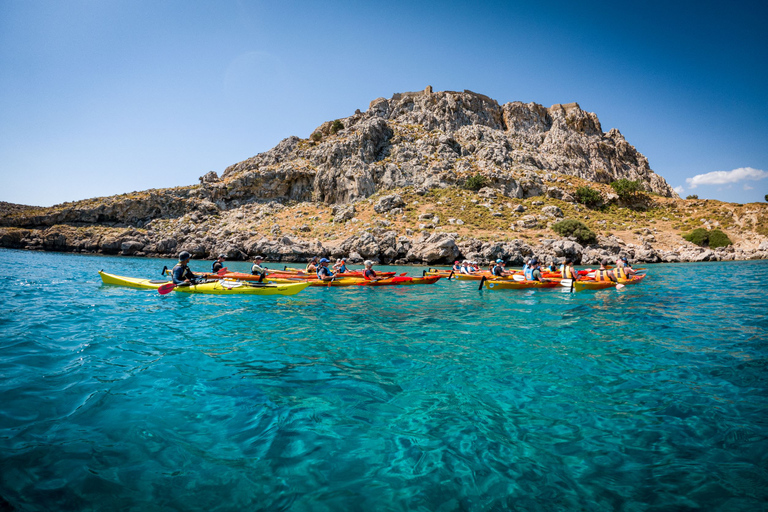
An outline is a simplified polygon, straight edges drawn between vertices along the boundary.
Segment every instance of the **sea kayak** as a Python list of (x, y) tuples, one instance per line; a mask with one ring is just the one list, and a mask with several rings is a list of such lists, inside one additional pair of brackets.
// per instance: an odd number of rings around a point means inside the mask
[(553, 288), (559, 286), (560, 284), (559, 280), (547, 281), (525, 280), (520, 281), (505, 279), (488, 279), (484, 281), (485, 287), (490, 290), (497, 289), (519, 289), (542, 288)]
[[(596, 290), (616, 287), (617, 283), (612, 281), (604, 282), (605, 281), (583, 280), (577, 280), (573, 282), (574, 290), (577, 292), (584, 290)], [(642, 281), (647, 275), (638, 275), (628, 279), (619, 279), (617, 284), (627, 285), (636, 284)]]
[[(224, 279), (215, 281), (185, 286), (178, 286), (173, 289), (177, 292), (228, 295), (242, 294), (249, 295), (294, 295), (309, 286), (309, 282), (299, 282), (287, 284), (273, 284), (249, 283)], [(169, 283), (169, 281), (144, 279), (120, 276), (99, 271), (99, 274), (104, 284), (115, 285), (146, 289), (157, 289)]]
[(376, 280), (363, 280), (357, 284), (361, 286), (383, 286), (406, 285), (414, 285), (433, 284), (439, 280), (442, 276), (419, 277), (398, 276), (389, 278)]

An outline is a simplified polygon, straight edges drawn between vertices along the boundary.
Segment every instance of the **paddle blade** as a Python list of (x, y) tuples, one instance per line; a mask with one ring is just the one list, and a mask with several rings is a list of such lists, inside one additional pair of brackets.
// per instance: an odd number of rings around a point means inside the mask
[(571, 287), (572, 285), (573, 280), (571, 279), (561, 279), (560, 281), (560, 285), (566, 287)]
[(617, 283), (616, 286), (616, 290), (621, 289), (625, 287), (626, 286), (620, 283)]
[(158, 288), (158, 293), (162, 295), (164, 295), (170, 293), (176, 286), (175, 284), (171, 282), (163, 285)]
[(219, 276), (222, 276), (228, 273), (228, 269), (225, 267), (221, 269), (217, 272), (218, 277)]
[(525, 277), (519, 274), (515, 274), (512, 276), (514, 281), (524, 281), (526, 280)]
[(400, 274), (400, 277), (408, 275), (407, 274), (407, 272), (404, 272)]

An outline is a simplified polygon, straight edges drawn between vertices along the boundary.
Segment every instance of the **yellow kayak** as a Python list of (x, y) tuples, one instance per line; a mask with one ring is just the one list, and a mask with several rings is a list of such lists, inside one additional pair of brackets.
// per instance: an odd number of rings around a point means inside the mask
[[(604, 281), (584, 280), (577, 280), (573, 282), (575, 292), (578, 292), (584, 290), (596, 290), (616, 287), (617, 283), (612, 281), (602, 282)], [(636, 284), (642, 281), (647, 276), (643, 275), (638, 275), (628, 279), (619, 279), (617, 284), (625, 285)]]
[[(177, 292), (228, 295), (295, 295), (310, 285), (306, 282), (296, 282), (288, 284), (264, 284), (227, 280), (223, 280), (185, 286), (176, 286), (173, 290)], [(168, 285), (169, 281), (144, 279), (120, 276), (99, 271), (100, 276), (104, 284), (124, 286), (136, 288), (157, 290), (164, 285)]]

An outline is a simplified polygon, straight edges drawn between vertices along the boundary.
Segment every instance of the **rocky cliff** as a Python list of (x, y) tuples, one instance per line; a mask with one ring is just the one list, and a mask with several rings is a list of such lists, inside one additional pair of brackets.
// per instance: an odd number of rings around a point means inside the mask
[[(305, 139), (290, 136), (269, 151), (200, 178), (200, 185), (145, 191), (40, 208), (0, 203), (0, 246), (33, 249), (171, 256), (184, 248), (200, 259), (223, 251), (236, 260), (263, 253), (274, 259), (296, 261), (317, 253), (330, 256), (352, 255), (387, 262), (437, 263), (463, 257), (485, 260), (501, 257), (517, 262), (533, 251), (558, 258), (567, 253), (588, 264), (605, 255), (624, 253), (644, 262), (759, 257), (768, 249), (760, 218), (766, 218), (763, 207), (735, 209), (729, 213), (700, 210), (679, 199), (664, 179), (651, 170), (647, 160), (615, 128), (604, 133), (597, 117), (573, 103), (548, 107), (518, 102), (502, 104), (474, 92), (434, 92), (430, 89), (373, 100), (367, 111), (324, 123)], [(730, 251), (703, 252), (681, 240), (679, 233), (699, 222), (731, 228), (736, 242)], [(559, 240), (551, 230), (552, 223), (564, 217), (582, 220), (603, 237), (592, 247), (583, 247), (572, 240)], [(623, 178), (639, 182), (645, 193), (638, 205), (620, 204), (605, 184)], [(600, 211), (587, 211), (574, 201), (574, 189), (585, 184), (601, 192), (605, 203)], [(487, 186), (478, 193), (464, 190), (465, 183), (480, 178)], [(643, 219), (634, 214), (639, 211), (656, 213)], [(688, 214), (692, 222), (682, 222), (679, 216)]]

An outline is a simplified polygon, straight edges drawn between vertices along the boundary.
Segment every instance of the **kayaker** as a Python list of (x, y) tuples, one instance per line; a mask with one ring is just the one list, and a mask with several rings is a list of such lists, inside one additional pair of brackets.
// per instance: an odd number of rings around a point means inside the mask
[(318, 268), (318, 258), (319, 257), (315, 256), (310, 259), (309, 260), (305, 270), (306, 273), (313, 273), (317, 272)]
[(325, 258), (319, 259), (319, 265), (317, 268), (316, 273), (318, 278), (324, 281), (330, 281), (334, 279), (334, 273), (327, 267), (329, 260)]
[(631, 276), (637, 272), (629, 266), (628, 262), (626, 257), (622, 257), (618, 259), (617, 258), (616, 267), (613, 272), (616, 279), (631, 279)]
[(462, 264), (460, 268), (460, 273), (463, 274), (471, 274), (473, 271), (469, 264), (468, 260), (463, 260)]
[(500, 259), (497, 259), (491, 271), (492, 275), (496, 277), (501, 277), (506, 275), (506, 272), (504, 270), (504, 261)]
[(461, 265), (459, 261), (457, 260), (456, 260), (453, 265), (452, 270), (454, 273), (459, 272), (460, 274), (461, 270)]
[(577, 273), (574, 268), (572, 260), (570, 258), (566, 258), (564, 262), (560, 267), (560, 271), (562, 279), (577, 279)]
[(224, 254), (220, 254), (217, 259), (213, 262), (212, 267), (212, 273), (217, 273), (224, 268), (223, 262), (224, 262), (226, 258)]
[(601, 261), (601, 265), (600, 269), (596, 270), (594, 280), (598, 282), (606, 282), (610, 281), (617, 282), (617, 280), (613, 272), (606, 268), (610, 263), (609, 259), (604, 259)]
[(529, 262), (528, 267), (525, 271), (525, 276), (526, 280), (533, 281), (542, 281), (542, 278), (540, 268), (540, 264), (537, 258), (535, 257)]
[(259, 282), (262, 282), (264, 278), (267, 274), (268, 268), (262, 265), (263, 261), (263, 257), (259, 255), (254, 258), (253, 265), (251, 271), (252, 275), (261, 275)]
[(551, 273), (557, 272), (557, 268), (554, 262), (555, 261), (550, 260), (548, 267), (547, 267), (549, 272), (553, 272)]
[(173, 268), (171, 274), (173, 283), (177, 285), (185, 284), (194, 284), (197, 282), (197, 278), (188, 266), (191, 256), (190, 252), (182, 251), (179, 255), (179, 261)]
[(337, 258), (336, 262), (333, 266), (332, 269), (334, 272), (338, 272), (340, 267), (341, 267), (341, 259), (339, 258)]
[(367, 280), (371, 280), (375, 281), (378, 280), (376, 273), (372, 268), (373, 262), (370, 260), (366, 260), (364, 263), (365, 269), (363, 273), (363, 277)]
[(345, 259), (341, 259), (341, 265), (338, 270), (338, 273), (347, 273), (350, 271), (349, 270), (346, 266)]
[(472, 266), (472, 271), (475, 272), (479, 272), (480, 270), (480, 268), (477, 261), (473, 261), (471, 262)]

